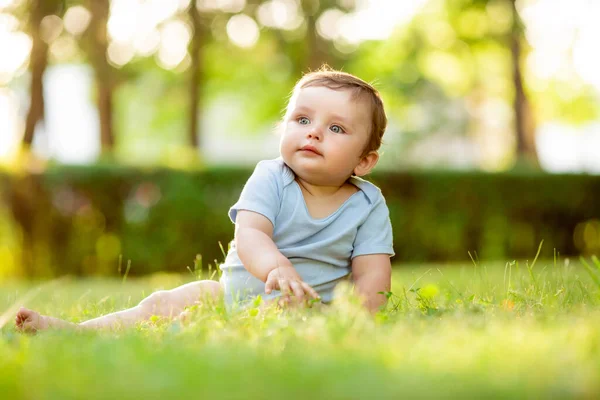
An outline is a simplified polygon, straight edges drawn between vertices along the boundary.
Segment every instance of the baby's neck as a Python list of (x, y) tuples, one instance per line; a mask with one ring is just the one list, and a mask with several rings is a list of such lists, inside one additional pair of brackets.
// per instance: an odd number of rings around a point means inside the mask
[(296, 181), (304, 191), (314, 197), (320, 197), (324, 198), (333, 196), (337, 194), (342, 190), (347, 188), (349, 184), (347, 180), (340, 185), (320, 185), (312, 184), (296, 176)]

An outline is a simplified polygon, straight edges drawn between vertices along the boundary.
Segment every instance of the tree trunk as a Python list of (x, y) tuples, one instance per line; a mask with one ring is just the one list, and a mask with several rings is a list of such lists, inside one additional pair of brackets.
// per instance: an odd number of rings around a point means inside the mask
[(30, 148), (32, 144), (37, 123), (44, 118), (43, 76), (48, 63), (48, 46), (42, 39), (40, 35), (40, 25), (43, 18), (47, 15), (49, 5), (42, 0), (37, 0), (32, 2), (31, 6), (30, 29), (33, 43), (30, 58), (30, 63), (29, 67), (31, 75), (30, 98), (30, 106), (26, 120), (25, 132), (22, 143), (26, 148)]
[(316, 27), (316, 15), (307, 15), (307, 59), (306, 64), (308, 68), (312, 71), (318, 70), (322, 65), (328, 61), (326, 56), (320, 48), (321, 44), (321, 40), (319, 37)]
[(317, 19), (321, 5), (320, 5), (319, 0), (308, 0), (302, 2), (303, 11), (306, 16), (307, 31), (305, 61), (305, 68), (306, 68), (312, 71), (319, 69), (324, 63), (328, 62), (328, 55), (323, 51), (322, 46), (324, 46), (323, 40), (319, 37), (316, 26)]
[(99, 114), (100, 126), (100, 134), (101, 148), (103, 153), (112, 151), (115, 143), (113, 125), (113, 94), (115, 85), (113, 69), (109, 64), (107, 60), (108, 37), (107, 36), (107, 24), (110, 5), (108, 0), (89, 0), (89, 4), (92, 16), (90, 25), (91, 47), (90, 58), (94, 69), (97, 89), (97, 105)]
[(202, 57), (201, 53), (204, 34), (200, 20), (200, 16), (196, 7), (197, 0), (192, 0), (189, 11), (190, 18), (192, 23), (193, 33), (189, 48), (191, 58), (189, 98), (189, 129), (188, 134), (189, 144), (194, 148), (200, 149), (200, 141), (201, 133), (199, 129), (200, 117), (200, 99), (202, 72)]
[(531, 167), (540, 168), (535, 145), (535, 125), (531, 107), (523, 87), (523, 79), (521, 65), (521, 45), (523, 38), (523, 26), (516, 9), (516, 0), (508, 0), (511, 4), (513, 19), (513, 23), (509, 39), (510, 43), (512, 68), (512, 76), (515, 93), (514, 98), (513, 105), (515, 120), (515, 130), (517, 142), (517, 162)]

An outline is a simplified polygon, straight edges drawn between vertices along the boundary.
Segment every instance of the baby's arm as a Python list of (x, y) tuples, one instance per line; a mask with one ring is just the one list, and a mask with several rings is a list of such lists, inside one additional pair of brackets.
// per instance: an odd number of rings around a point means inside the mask
[(370, 254), (355, 257), (352, 261), (352, 274), (355, 285), (358, 292), (364, 299), (364, 305), (371, 313), (375, 313), (382, 306), (386, 304), (387, 300), (386, 296), (378, 293), (381, 292), (388, 292), (391, 287), (391, 267), (390, 256), (387, 254)]
[(238, 255), (244, 266), (250, 273), (265, 283), (265, 291), (268, 295), (273, 290), (280, 290), (287, 300), (289, 294), (293, 293), (299, 301), (303, 301), (306, 294), (313, 298), (318, 298), (317, 292), (304, 282), (291, 263), (278, 249), (272, 239), (273, 231), (273, 226), (269, 219), (262, 215), (251, 211), (240, 210), (236, 216), (235, 241)]
[(280, 266), (292, 266), (291, 262), (278, 250), (272, 239), (273, 230), (273, 226), (269, 219), (260, 214), (250, 211), (240, 210), (237, 215), (235, 227), (235, 242), (238, 255), (244, 266), (252, 275), (265, 282), (268, 275), (272, 270)]

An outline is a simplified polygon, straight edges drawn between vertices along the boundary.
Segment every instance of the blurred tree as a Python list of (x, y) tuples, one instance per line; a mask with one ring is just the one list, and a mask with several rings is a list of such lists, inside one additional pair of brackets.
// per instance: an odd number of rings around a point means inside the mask
[[(356, 55), (351, 52), (339, 51), (339, 38), (332, 39), (324, 38), (318, 31), (319, 20), (325, 12), (336, 10), (343, 14), (351, 13), (356, 7), (356, 1), (319, 0), (285, 1), (246, 0), (244, 14), (257, 17), (257, 23), (264, 25), (260, 32), (260, 40), (251, 49), (240, 49), (228, 40), (225, 30), (228, 16), (224, 13), (216, 14), (211, 22), (212, 41), (207, 45), (205, 63), (207, 78), (207, 94), (212, 98), (229, 93), (234, 94), (241, 104), (245, 106), (241, 130), (251, 132), (265, 127), (265, 122), (271, 122), (281, 117), (282, 106), (293, 84), (307, 71), (317, 69), (325, 63), (335, 68), (344, 68), (347, 61)], [(261, 13), (270, 15), (273, 21), (266, 21), (260, 17)], [(288, 9), (285, 13), (275, 6), (296, 7), (292, 10)], [(290, 16), (297, 16), (301, 22), (293, 21)]]
[(305, 48), (304, 69), (315, 70), (326, 63), (338, 68), (341, 60), (339, 56), (333, 48), (333, 43), (324, 39), (319, 33), (317, 27), (317, 21), (324, 11), (338, 7), (337, 1), (333, 0), (302, 0), (302, 11), (305, 17), (306, 31), (306, 37), (304, 38)]
[(522, 43), (525, 42), (524, 33), (524, 26), (516, 8), (516, 0), (506, 0), (510, 5), (512, 20), (512, 24), (509, 37), (510, 49), (511, 49), (512, 75), (514, 90), (513, 108), (514, 116), (515, 131), (517, 142), (517, 163), (523, 165), (531, 167), (539, 168), (539, 161), (537, 155), (535, 143), (535, 124), (530, 103), (524, 89), (522, 67)]
[(110, 8), (110, 4), (109, 0), (87, 0), (91, 14), (91, 21), (87, 34), (89, 42), (88, 49), (88, 56), (95, 73), (97, 102), (100, 124), (100, 131), (101, 151), (106, 154), (114, 149), (115, 139), (113, 121), (113, 103), (114, 91), (116, 83), (115, 78), (114, 69), (109, 63), (107, 59), (108, 42), (107, 29), (107, 25)]
[[(499, 104), (503, 103), (512, 108), (513, 134), (517, 145), (514, 154), (519, 163), (538, 167), (534, 138), (535, 126), (524, 82), (522, 62), (523, 58), (524, 29), (514, 5), (514, 0), (430, 0), (405, 28), (398, 29), (387, 41), (363, 43), (350, 66), (351, 70), (371, 79), (377, 79), (382, 87), (391, 88), (385, 93), (389, 114), (402, 123), (402, 141), (406, 147), (416, 145), (429, 135), (443, 133), (458, 136), (474, 133), (481, 135), (507, 135), (509, 127), (495, 128), (499, 132), (491, 132), (489, 124), (489, 106), (494, 104), (495, 121), (504, 121)], [(506, 166), (512, 157), (498, 157), (496, 162)], [(496, 139), (485, 140), (488, 147)]]
[(197, 6), (197, 0), (191, 0), (191, 4), (188, 12), (192, 27), (192, 36), (190, 41), (189, 50), (191, 58), (189, 96), (190, 107), (189, 110), (189, 144), (195, 148), (199, 148), (199, 137), (201, 137), (201, 133), (199, 129), (200, 101), (200, 91), (202, 87), (201, 81), (203, 76), (202, 69), (202, 57), (201, 52), (203, 48), (203, 40), (206, 36), (206, 32), (203, 28)]
[[(324, 63), (338, 69), (342, 67), (345, 61), (352, 57), (352, 52), (344, 53), (338, 50), (336, 46), (336, 41), (344, 40), (339, 38), (328, 39), (324, 37), (319, 33), (318, 24), (319, 20), (326, 12), (335, 10), (347, 14), (355, 10), (357, 5), (355, 1), (321, 0), (302, 0), (300, 3), (300, 12), (304, 18), (303, 24), (305, 28), (305, 35), (293, 37), (279, 41), (281, 52), (289, 52), (294, 50), (290, 42), (298, 42), (302, 45), (301, 48), (296, 50), (299, 54), (290, 58), (296, 60), (294, 72), (297, 77), (303, 72), (320, 68)], [(278, 35), (279, 39), (284, 36)]]
[(48, 45), (42, 36), (42, 22), (45, 17), (58, 13), (62, 2), (61, 0), (31, 0), (29, 6), (29, 20), (28, 29), (32, 39), (32, 46), (30, 58), (29, 69), (31, 74), (30, 97), (30, 106), (26, 120), (25, 131), (22, 142), (25, 148), (29, 149), (33, 141), (36, 126), (39, 121), (43, 120), (44, 116), (43, 76), (48, 64)]

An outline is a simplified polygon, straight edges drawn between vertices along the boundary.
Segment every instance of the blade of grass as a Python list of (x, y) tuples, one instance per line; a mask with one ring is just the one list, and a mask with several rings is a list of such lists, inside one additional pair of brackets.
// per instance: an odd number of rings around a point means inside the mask
[(586, 270), (599, 289), (600, 287), (600, 279), (597, 275), (596, 272), (587, 262), (581, 255), (580, 257), (580, 261), (584, 266)]
[(438, 267), (437, 269), (438, 271), (448, 283), (457, 293), (458, 295), (464, 303), (464, 297), (462, 294), (446, 277)]
[(128, 260), (126, 269), (125, 273), (123, 277), (122, 284), (124, 284), (127, 278), (128, 274), (130, 270), (131, 264), (131, 260)]
[(596, 255), (594, 255), (591, 257), (592, 261), (598, 270), (600, 271), (600, 261)]
[(474, 275), (477, 275), (478, 270), (478, 266), (477, 263), (472, 255), (470, 251), (468, 251), (468, 254), (473, 263), (474, 267)]
[(536, 255), (530, 267), (527, 261), (526, 266), (529, 272), (531, 278), (535, 286), (537, 286), (537, 281), (533, 273), (533, 269), (541, 251), (543, 244), (544, 240), (543, 239), (538, 247), (538, 249)]
[(414, 282), (413, 283), (409, 288), (408, 291), (410, 291), (417, 282), (428, 273), (432, 270), (430, 269), (429, 269), (426, 271)]
[(531, 268), (532, 270), (538, 258), (542, 248), (544, 240), (541, 240), (540, 244), (538, 248), (538, 250), (534, 259), (531, 266)]
[(223, 255), (224, 259), (225, 258), (227, 257), (226, 252), (225, 252), (222, 244), (220, 240), (218, 243), (221, 251)]

